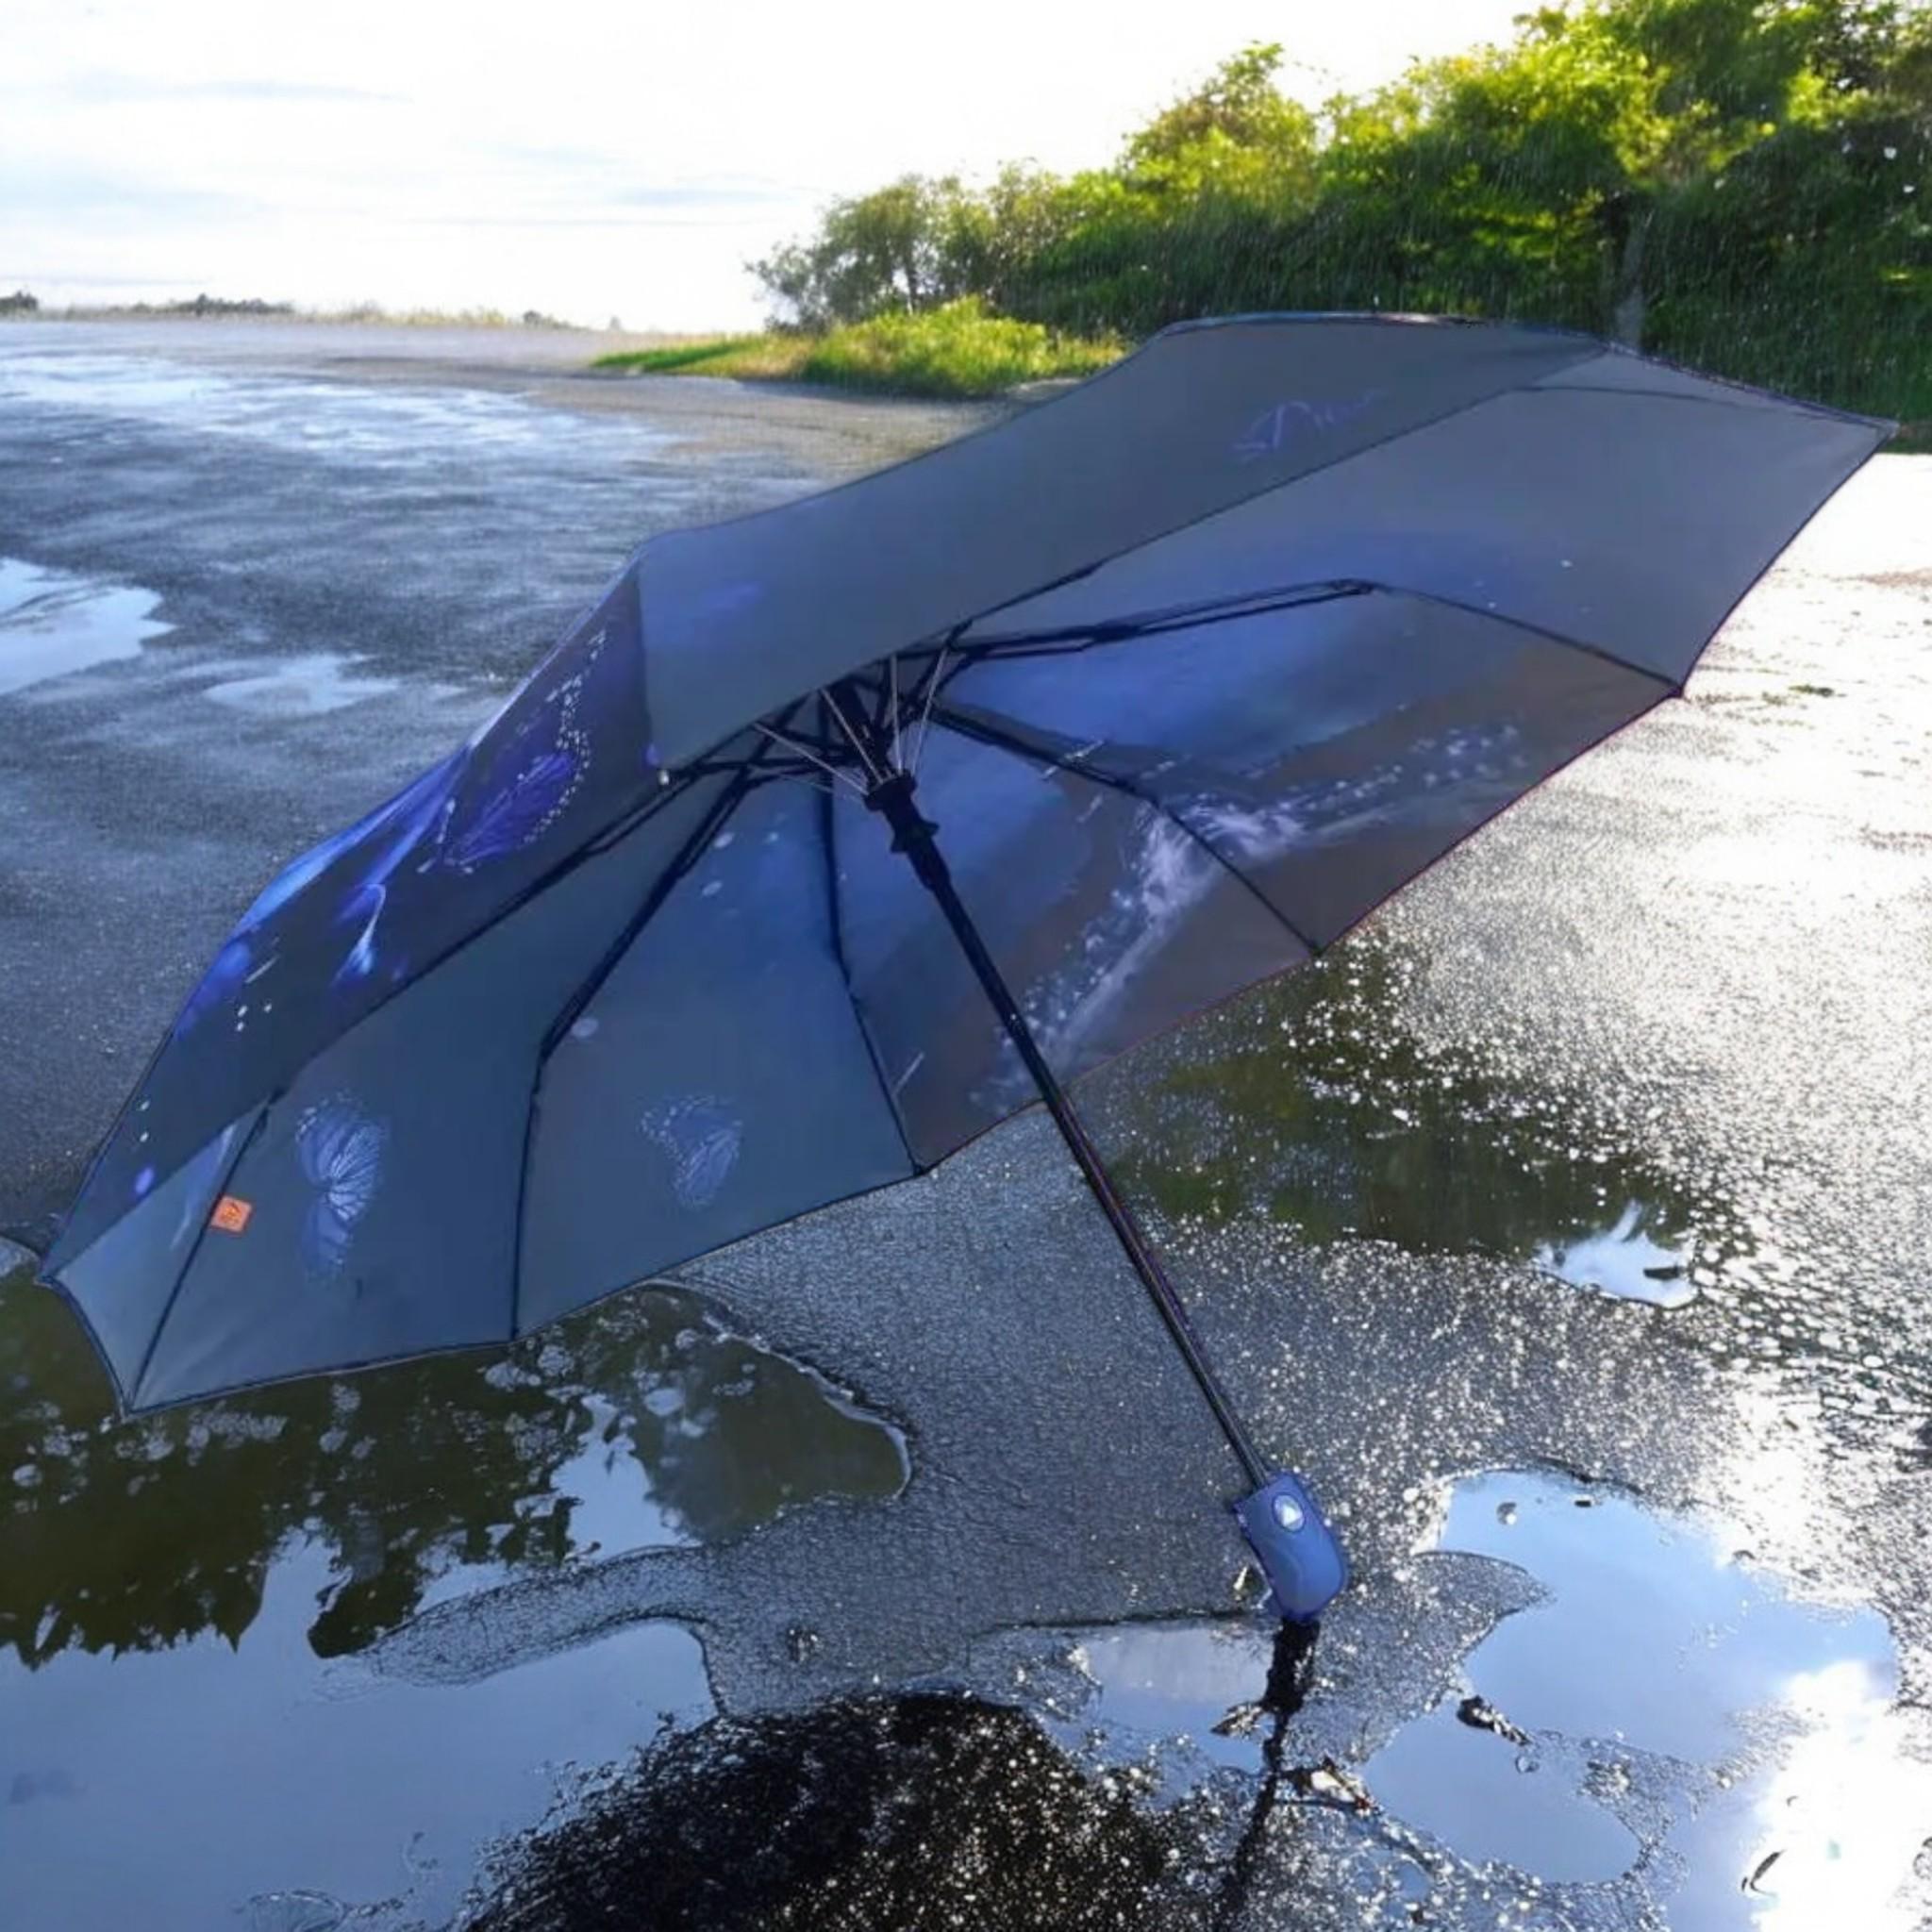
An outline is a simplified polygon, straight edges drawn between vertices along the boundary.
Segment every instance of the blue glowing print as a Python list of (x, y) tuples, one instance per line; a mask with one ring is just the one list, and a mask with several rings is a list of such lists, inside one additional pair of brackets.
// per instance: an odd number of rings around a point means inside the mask
[(580, 789), (588, 770), (591, 741), (579, 716), (587, 682), (608, 641), (608, 627), (597, 631), (574, 657), (571, 673), (536, 701), (530, 714), (493, 758), (476, 789), (448, 806), (439, 840), (441, 863), (464, 873), (531, 848), (560, 821)]
[(530, 762), (504, 783), (487, 791), (470, 812), (454, 822), (442, 846), (445, 861), (464, 871), (526, 848), (558, 818), (575, 786), (578, 770), (576, 758), (562, 749), (541, 750)]
[(1280, 453), (1295, 441), (1306, 440), (1308, 435), (1330, 432), (1357, 418), (1380, 400), (1385, 391), (1373, 388), (1357, 396), (1315, 401), (1283, 400), (1255, 418), (1233, 446), (1236, 457), (1244, 462)]
[(303, 1176), (314, 1192), (302, 1230), (303, 1252), (311, 1266), (329, 1273), (340, 1269), (346, 1257), (354, 1229), (369, 1208), (378, 1190), (388, 1130), (346, 1098), (337, 1097), (307, 1108), (296, 1126), (294, 1140)]
[(446, 762), (424, 783), (414, 787), (378, 819), (375, 828), (387, 834), (342, 902), (338, 923), (357, 928), (357, 935), (332, 982), (338, 989), (368, 977), (375, 971), (377, 925), (389, 903), (391, 880), (419, 847), (426, 831), (449, 810), (449, 797), (465, 766), (459, 758)]
[(320, 843), (290, 864), (260, 892), (241, 922), (237, 931), (248, 931), (262, 925), (338, 860), (387, 829), (413, 842), (435, 819), (464, 763), (467, 754), (459, 750), (417, 778), (409, 786), (346, 830)]
[(175, 1039), (183, 1038), (234, 996), (255, 968), (255, 952), (248, 940), (238, 937), (229, 940), (216, 956), (209, 968), (177, 1017), (174, 1030)]
[(737, 1161), (741, 1144), (741, 1124), (721, 1101), (704, 1096), (688, 1096), (655, 1108), (642, 1117), (643, 1129), (671, 1160), (673, 1192), (679, 1206), (689, 1210), (706, 1207), (718, 1196)]

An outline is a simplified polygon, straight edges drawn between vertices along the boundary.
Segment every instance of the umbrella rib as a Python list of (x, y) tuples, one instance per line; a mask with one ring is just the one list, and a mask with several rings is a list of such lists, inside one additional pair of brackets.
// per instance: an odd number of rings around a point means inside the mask
[(987, 657), (1017, 657), (1058, 645), (1079, 650), (1092, 645), (1132, 641), (1150, 634), (1198, 627), (1360, 595), (1383, 587), (1361, 578), (1335, 578), (1268, 587), (1187, 604), (1166, 606), (1123, 617), (1025, 632), (997, 634), (956, 644), (963, 664)]
[(1590, 338), (1562, 360), (1531, 377), (1509, 380), (1461, 402), (1407, 422), (1350, 449), (1342, 450), (1296, 473), (1214, 506), (1164, 529), (1101, 555), (982, 609), (955, 627), (959, 632), (1001, 611), (1021, 606), (1051, 591), (1093, 575), (1124, 557), (1149, 548), (1408, 437), (1431, 429), (1485, 407), (1506, 395), (1544, 393), (1541, 386), (1552, 376), (1602, 356), (1605, 346), (1599, 339)]
[(540, 1043), (525, 1122), (511, 1239), (509, 1339), (520, 1335), (523, 1235), (531, 1160), (544, 1070), (558, 1044), (604, 984), (752, 787), (751, 770), (766, 754), (761, 746), (727, 784), (666, 867), (641, 906), (546, 1030)]
[(922, 709), (917, 724), (917, 735), (911, 753), (909, 768), (915, 774), (923, 759), (934, 704), (946, 676), (946, 660), (953, 642), (951, 639), (940, 650), (936, 659), (929, 665)]
[(881, 1094), (906, 1153), (912, 1175), (927, 1171), (914, 1151), (897, 1099), (888, 1079), (875, 1042), (854, 987), (842, 935), (842, 917), (835, 839), (837, 802), (835, 793), (822, 793), (820, 810), (821, 841), (824, 859), (830, 946)]
[[(1729, 385), (1761, 400), (1756, 402), (1738, 400), (1724, 394), (1706, 395), (1644, 387), (1617, 385), (1608, 383), (1554, 382), (1546, 380), (1528, 387), (1525, 393), (1587, 394), (1607, 395), (1617, 398), (1636, 396), (1676, 404), (1763, 412), (1767, 408), (1761, 399), (1764, 392), (1740, 385)], [(1836, 411), (1792, 398), (1779, 398), (1790, 407), (1823, 415), (1856, 421), (1862, 420), (1850, 412)], [(1718, 378), (1699, 374), (1699, 379), (1715, 382)], [(1656, 359), (1646, 355), (1642, 359), (1648, 361)]]
[(797, 741), (772, 727), (759, 724), (755, 728), (771, 742), (794, 754), (825, 774), (831, 780), (847, 785), (857, 795), (863, 796), (863, 790), (848, 772), (842, 771)]
[[(1042, 581), (985, 607), (950, 626), (945, 636), (956, 642), (974, 625), (1001, 612), (1022, 606), (1052, 591), (1095, 575), (1123, 558), (1183, 535), (1233, 511), (1296, 486), (1338, 467), (1413, 435), (1419, 434), (1471, 413), (1505, 396), (1515, 394), (1534, 395), (1561, 393), (1543, 387), (1549, 378), (1577, 365), (1602, 357), (1607, 346), (1600, 339), (1578, 336), (1573, 353), (1532, 376), (1524, 376), (1503, 382), (1481, 393), (1390, 429), (1387, 433), (1354, 447), (1341, 451), (1291, 475), (1267, 483), (1249, 493), (1211, 507), (1171, 526), (1151, 533), (1110, 552), (1106, 552)], [(831, 495), (891, 474), (891, 470), (843, 484), (822, 495)], [(1779, 396), (1784, 406), (1814, 414), (1835, 412), (1821, 410), (1819, 406), (1799, 404)], [(932, 653), (938, 648), (935, 642), (924, 641), (905, 651), (908, 656)], [(962, 442), (993, 433), (991, 428), (974, 431), (971, 436), (943, 447), (956, 450)], [(1089, 381), (1099, 383), (1132, 360), (1131, 357)], [(887, 655), (882, 651), (877, 658), (866, 660), (858, 669), (865, 671)], [(908, 462), (927, 461), (939, 452), (929, 451)], [(778, 514), (770, 510), (747, 513), (751, 516)], [(1350, 319), (1367, 322), (1374, 318), (1366, 315)], [(735, 731), (716, 742), (728, 742)], [(937, 631), (924, 634), (928, 640), (939, 635)], [(709, 525), (714, 530), (727, 525)], [(1053, 408), (1051, 403), (1040, 407)]]
[(1582, 653), (1659, 683), (1675, 695), (1683, 687), (1663, 674), (1627, 658), (1607, 648), (1528, 619), (1424, 588), (1367, 578), (1348, 578), (1277, 587), (1194, 604), (1168, 607), (1132, 618), (989, 638), (958, 645), (962, 669), (986, 658), (1019, 660), (1029, 657), (1069, 655), (1099, 645), (1136, 641), (1143, 637), (1300, 608), (1371, 593), (1410, 598), (1491, 621)]
[(1056, 769), (1130, 797), (1154, 810), (1183, 832), (1244, 889), (1313, 959), (1323, 947), (1274, 905), (1251, 877), (1197, 828), (1176, 813), (1165, 801), (1120, 774), (1099, 771), (1055, 754), (1049, 747), (1031, 741), (1019, 731), (1008, 732), (948, 706), (936, 708), (936, 719), (943, 727), (1021, 757), (1044, 760)]
[(1683, 686), (1664, 674), (1624, 658), (1605, 646), (1594, 644), (1532, 621), (1439, 592), (1404, 586), (1375, 583), (1370, 587), (1390, 595), (1410, 597), (1515, 629), (1580, 653), (1660, 684), (1669, 695), (1682, 695)]
[[(200, 1252), (209, 1225), (209, 1218), (205, 1216), (181, 1263), (133, 1377), (127, 1385), (128, 1402), (138, 1402), (140, 1389), (152, 1364), (161, 1335), (174, 1312), (188, 1277)], [(258, 1135), (275, 1100), (282, 1097), (278, 1094), (258, 1106), (246, 1130), (237, 1133), (235, 1146), (223, 1161), (213, 1188), (213, 1200), (220, 1200), (241, 1162)]]

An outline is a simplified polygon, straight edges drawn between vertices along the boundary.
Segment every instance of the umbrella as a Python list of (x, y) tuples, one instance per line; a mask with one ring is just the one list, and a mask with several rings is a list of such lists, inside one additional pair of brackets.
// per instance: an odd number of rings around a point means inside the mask
[(1287, 1615), (1313, 1617), (1346, 1577), (1340, 1550), (1307, 1490), (1262, 1457), (1067, 1093), (1077, 1076), (1187, 1014), (1311, 958), (1473, 829), (1591, 745), (1675, 692), (1729, 609), (1889, 426), (1702, 377), (1570, 332), (1386, 317), (1259, 316), (1180, 326), (1064, 396), (892, 469), (758, 515), (648, 540), (494, 720), (441, 764), (268, 885), (220, 949), (106, 1141), (42, 1270), (82, 1315), (127, 1410), (518, 1335), (601, 1296), (815, 1208), (920, 1174), (1015, 1110), (1042, 1100), (1240, 1460), (1249, 1490), (1233, 1507)]

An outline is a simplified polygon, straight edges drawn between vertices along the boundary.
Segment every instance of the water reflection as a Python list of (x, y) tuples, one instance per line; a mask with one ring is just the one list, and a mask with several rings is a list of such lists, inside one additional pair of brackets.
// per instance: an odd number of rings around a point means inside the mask
[(237, 1652), (210, 1630), (164, 1651), (111, 1658), (69, 1649), (30, 1674), (12, 1668), (0, 1685), (0, 1789), (24, 1794), (0, 1807), (0, 1921), (12, 1932), (82, 1932), (121, 1925), (151, 1932), (210, 1932), (210, 1927), (313, 1932), (343, 1920), (375, 1932), (449, 1924), (483, 1847), (541, 1813), (578, 1764), (620, 1761), (669, 1730), (704, 1722), (713, 1711), (699, 1641), (677, 1624), (643, 1623), (475, 1686), (408, 1686), (315, 1662), (305, 1631), (329, 1566), (319, 1546), (307, 1546), (271, 1567), (259, 1615)]
[(142, 642), (171, 628), (151, 615), (161, 600), (143, 589), (114, 585), (0, 557), (0, 695), (108, 661), (139, 656)]
[[(1875, 1932), (1909, 1922), (1888, 1911), (1932, 1811), (1932, 1768), (1914, 1757), (1896, 1709), (1898, 1665), (1890, 1633), (1876, 1612), (1807, 1604), (1738, 1551), (1719, 1524), (1656, 1517), (1628, 1497), (1530, 1474), (1487, 1474), (1456, 1486), (1441, 1546), (1518, 1563), (1549, 1591), (1545, 1602), (1508, 1619), (1467, 1658), (1467, 1682), (1403, 1731), (1364, 1768), (1378, 1801), (1472, 1861), (1498, 1860), (1548, 1880), (1604, 1881), (1643, 1862), (1654, 1867), (1676, 1932), (1844, 1924)], [(1507, 1716), (1527, 1741), (1471, 1725), (1462, 1694), (1472, 1685), (1485, 1706)], [(1675, 1886), (1655, 1853), (1667, 1840), (1685, 1880)]]
[(557, 1564), (593, 1550), (717, 1541), (765, 1521), (789, 1505), (821, 1495), (888, 1496), (903, 1485), (907, 1465), (900, 1437), (813, 1374), (724, 1330), (690, 1293), (659, 1289), (619, 1297), (502, 1356), (444, 1357), (342, 1379), (302, 1382), (117, 1425), (109, 1418), (106, 1385), (69, 1311), (18, 1273), (0, 1280), (0, 1645), (34, 1668), (70, 1649), (114, 1653), (160, 1649), (212, 1630), (237, 1645), (258, 1614), (273, 1566), (299, 1546), (319, 1544), (329, 1565), (308, 1639), (321, 1656), (358, 1651), (431, 1599), (490, 1574)]
[(249, 715), (269, 718), (298, 718), (323, 715), (369, 699), (391, 695), (401, 688), (399, 679), (356, 675), (362, 658), (324, 652), (260, 660), (207, 687), (206, 695), (212, 701)]
[[(1307, 1707), (1270, 1704), (1281, 1664), (1263, 1621), (1132, 1625), (1067, 1634), (1063, 1649), (1028, 1664), (1023, 1690), (1079, 1762), (1131, 1768), (1157, 1804), (1202, 1788), (1210, 1768), (1244, 1772), (1298, 1801), (1303, 1829), (1312, 1806), (1356, 1825), (1328, 1839), (1343, 1882), (1445, 1924), (1490, 1924), (1499, 1903), (1533, 1924), (1665, 1924), (1677, 1932), (1788, 1932), (1840, 1924), (1868, 1932), (1909, 1932), (1918, 1915), (1899, 1895), (1932, 1812), (1932, 1762), (1902, 1705), (1894, 1639), (1875, 1611), (1809, 1602), (1747, 1555), (1720, 1523), (1655, 1514), (1621, 1492), (1522, 1472), (1481, 1474), (1453, 1486), (1438, 1548), (1526, 1572), (1525, 1606), (1502, 1617), (1392, 1736), (1380, 1726), (1402, 1659), (1361, 1656), (1344, 1623), (1316, 1641)], [(1262, 1851), (1244, 1838), (1235, 1864)]]
[(1167, 1052), (1160, 1076), (1119, 1092), (1124, 1172), (1172, 1217), (1274, 1219), (1321, 1245), (1351, 1238), (1388, 1241), (1416, 1253), (1482, 1253), (1528, 1263), (1578, 1286), (1675, 1307), (1749, 1266), (1757, 1236), (1734, 1204), (1632, 1147), (1613, 1114), (1590, 1097), (1556, 1091), (1533, 1067), (1424, 1042), (1407, 1017), (1421, 964), (1410, 947), (1372, 926), (1301, 972), (1256, 991)]
[(1861, 1659), (1848, 1658), (1793, 1676), (1779, 1687), (1779, 1704), (1801, 1729), (1780, 1769), (1758, 1784), (1740, 1838), (1757, 1932), (1797, 1932), (1825, 1924), (1855, 1924), (1880, 1932), (1889, 1924), (1902, 1927), (1908, 1912), (1893, 1896), (1904, 1865), (1932, 1822), (1932, 1768), (1915, 1758), (1894, 1700), (1897, 1687), (1890, 1671)]
[(578, 1819), (518, 1846), (500, 1863), (494, 1893), (467, 1924), (475, 1932), (612, 1932), (648, 1923), (656, 1932), (722, 1932), (783, 1925), (804, 1932), (897, 1927), (972, 1927), (976, 1932), (1206, 1932), (1214, 1922), (1209, 1836), (1186, 1809), (1153, 1813), (1138, 1805), (1135, 1779), (1081, 1771), (1024, 1714), (961, 1698), (863, 1699), (755, 1722), (724, 1720), (670, 1740)]
[(1569, 1282), (1621, 1298), (1648, 1301), (1666, 1307), (1681, 1307), (1696, 1296), (1690, 1279), (1693, 1251), (1678, 1238), (1675, 1242), (1660, 1241), (1652, 1235), (1656, 1211), (1643, 1203), (1630, 1200), (1610, 1229), (1560, 1241), (1545, 1241), (1533, 1257), (1538, 1267)]

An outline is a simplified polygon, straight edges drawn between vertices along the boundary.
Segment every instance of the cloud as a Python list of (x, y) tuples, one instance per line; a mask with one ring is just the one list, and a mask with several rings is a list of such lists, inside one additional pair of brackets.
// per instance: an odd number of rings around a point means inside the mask
[(730, 207), (759, 207), (794, 201), (812, 192), (764, 180), (717, 180), (658, 185), (644, 185), (613, 191), (609, 199), (624, 206), (671, 209), (687, 208), (699, 209)]
[(599, 200), (614, 205), (664, 209), (753, 208), (790, 203), (819, 193), (820, 190), (756, 175), (717, 175), (667, 181), (628, 184), (625, 178), (638, 172), (637, 157), (607, 148), (567, 144), (535, 144), (492, 142), (475, 144), (474, 152), (493, 161), (508, 162), (518, 168), (566, 175), (577, 188), (595, 180)]
[(431, 211), (423, 213), (391, 215), (388, 218), (393, 225), (444, 228), (458, 231), (502, 228), (536, 233), (582, 229), (619, 231), (664, 228), (706, 229), (770, 228), (770, 217), (757, 214), (719, 216), (696, 212), (685, 219), (674, 213), (606, 213), (560, 214), (541, 212), (524, 214), (470, 213), (459, 211)]
[(398, 94), (351, 86), (271, 77), (175, 81), (110, 70), (95, 70), (70, 75), (51, 86), (34, 91), (43, 99), (50, 91), (78, 105), (118, 105), (226, 102), (245, 104), (335, 105), (398, 104), (405, 98)]
[(8, 190), (12, 214), (86, 220), (121, 217), (146, 226), (158, 221), (205, 222), (251, 216), (271, 206), (258, 196), (224, 190), (171, 185), (147, 176), (39, 160), (24, 162), (9, 159), (7, 165)]

